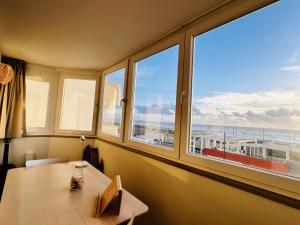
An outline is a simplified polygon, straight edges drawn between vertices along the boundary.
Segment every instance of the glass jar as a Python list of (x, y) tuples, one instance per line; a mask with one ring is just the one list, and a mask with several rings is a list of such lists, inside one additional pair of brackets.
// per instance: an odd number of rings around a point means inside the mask
[(73, 190), (78, 190), (82, 188), (84, 183), (83, 174), (83, 167), (78, 167), (75, 165), (74, 164), (72, 175), (70, 182), (70, 189)]

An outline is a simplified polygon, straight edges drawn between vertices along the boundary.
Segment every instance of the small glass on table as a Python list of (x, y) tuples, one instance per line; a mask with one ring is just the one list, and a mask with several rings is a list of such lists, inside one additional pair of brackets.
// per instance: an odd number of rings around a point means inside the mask
[(83, 167), (79, 167), (75, 165), (74, 166), (71, 179), (70, 182), (70, 190), (73, 191), (81, 189), (83, 186), (84, 181), (83, 178)]

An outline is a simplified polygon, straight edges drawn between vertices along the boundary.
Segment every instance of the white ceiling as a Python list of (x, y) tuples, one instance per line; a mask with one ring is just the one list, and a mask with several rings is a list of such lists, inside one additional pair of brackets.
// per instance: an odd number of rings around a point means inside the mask
[(225, 1), (223, 0), (101, 0), (0, 0), (0, 52), (9, 56), (22, 59), (32, 63), (58, 67), (90, 69), (97, 69), (105, 67), (127, 56), (136, 50), (155, 40), (186, 22)]

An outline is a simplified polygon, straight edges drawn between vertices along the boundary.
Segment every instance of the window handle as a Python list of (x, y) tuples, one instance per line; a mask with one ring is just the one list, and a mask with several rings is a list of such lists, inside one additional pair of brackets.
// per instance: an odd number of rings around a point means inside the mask
[(123, 97), (120, 101), (120, 107), (121, 107), (125, 106), (123, 105), (126, 104), (127, 100), (124, 98)]
[(180, 100), (180, 104), (183, 104), (183, 98), (186, 96), (186, 92), (184, 90), (181, 94)]

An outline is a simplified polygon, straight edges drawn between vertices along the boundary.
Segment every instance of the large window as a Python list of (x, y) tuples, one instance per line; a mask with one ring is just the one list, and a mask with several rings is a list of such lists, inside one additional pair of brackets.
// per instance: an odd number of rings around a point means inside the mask
[(171, 150), (174, 146), (175, 117), (176, 107), (176, 99), (177, 81), (179, 54), (179, 45), (176, 45), (139, 61), (135, 62), (134, 100), (130, 139), (136, 141), (160, 147)]
[(109, 135), (121, 138), (123, 125), (123, 114), (125, 103), (124, 92), (124, 88), (126, 68), (122, 67), (112, 72), (107, 72), (109, 73), (104, 74), (102, 81), (102, 86), (103, 90), (101, 106), (102, 110), (100, 114), (101, 116), (100, 123), (100, 131), (102, 134)]
[(276, 173), (300, 177), (300, 93), (299, 88), (300, 80), (299, 76), (300, 70), (300, 44), (299, 1), (283, 1), (272, 6), (198, 36), (194, 36), (193, 41), (194, 54), (193, 59), (191, 111), (189, 147), (188, 153), (197, 156), (202, 156), (214, 159), (219, 159), (265, 170)]
[[(191, 166), (212, 173), (292, 197), (299, 194), (300, 162), (300, 96), (299, 88), (300, 58), (300, 38), (299, 10), (300, 6), (298, 1), (282, 1), (246, 16), (244, 15), (268, 3), (259, 1), (232, 1), (185, 27), (180, 31), (129, 57), (126, 114), (126, 118), (122, 120), (124, 109), (120, 104), (123, 97), (124, 70), (120, 67), (104, 74), (102, 107), (100, 121), (101, 132), (123, 139), (125, 146), (175, 160), (187, 166)], [(123, 136), (122, 124), (123, 120), (125, 128)]]
[(79, 133), (83, 132), (89, 134), (94, 134), (95, 128), (94, 130), (95, 109), (97, 82), (97, 78), (91, 77), (92, 78), (81, 76), (82, 77), (66, 76), (62, 76), (60, 83), (60, 88), (61, 100), (58, 108), (59, 109), (59, 118), (57, 126), (57, 132), (66, 132)]

